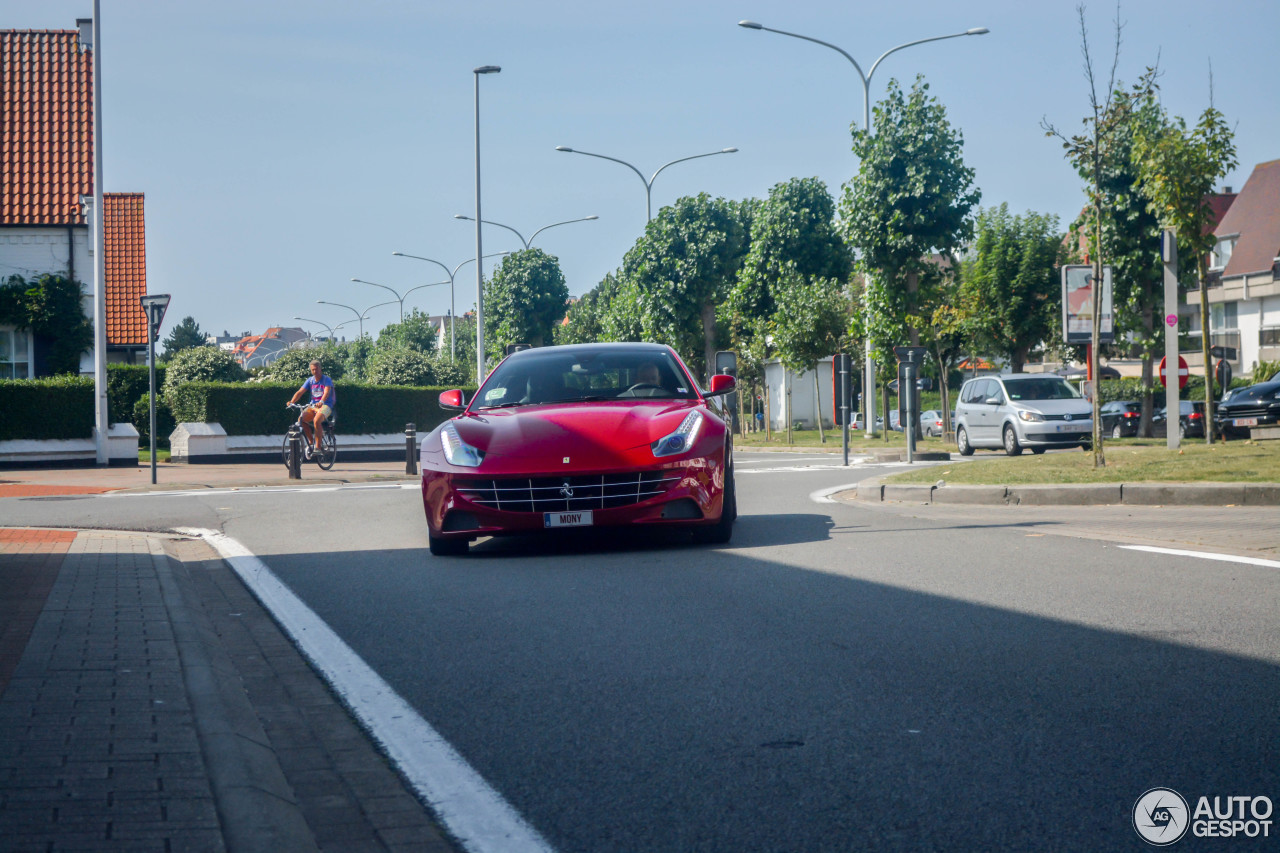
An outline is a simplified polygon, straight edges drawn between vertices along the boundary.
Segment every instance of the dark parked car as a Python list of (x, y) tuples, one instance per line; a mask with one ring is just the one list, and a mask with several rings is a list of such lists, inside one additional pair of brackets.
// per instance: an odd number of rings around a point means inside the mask
[(1220, 433), (1227, 437), (1249, 437), (1251, 427), (1276, 426), (1280, 421), (1280, 382), (1274, 378), (1270, 381), (1235, 390), (1228, 399), (1218, 405), (1214, 417), (1214, 422)]
[[(1205, 405), (1203, 401), (1180, 401), (1179, 434), (1182, 438), (1204, 437), (1206, 420), (1204, 415)], [(1167, 423), (1166, 410), (1162, 408), (1154, 412), (1152, 424), (1154, 437), (1167, 437)]]
[(1100, 414), (1102, 433), (1113, 438), (1137, 436), (1141, 415), (1141, 403), (1137, 401), (1114, 401), (1101, 405)]

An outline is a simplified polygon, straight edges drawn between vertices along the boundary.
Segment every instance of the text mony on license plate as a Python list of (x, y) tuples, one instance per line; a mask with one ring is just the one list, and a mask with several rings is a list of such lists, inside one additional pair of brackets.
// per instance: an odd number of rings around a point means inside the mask
[(593, 512), (589, 511), (559, 512), (550, 512), (544, 513), (544, 525), (548, 528), (593, 526)]

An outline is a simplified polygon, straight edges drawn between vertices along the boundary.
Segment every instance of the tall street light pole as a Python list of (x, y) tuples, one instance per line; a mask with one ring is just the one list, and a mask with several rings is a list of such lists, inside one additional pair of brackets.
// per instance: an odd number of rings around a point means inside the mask
[(475, 153), (475, 204), (476, 210), (475, 217), (477, 313), (477, 386), (482, 383), (485, 377), (484, 330), (483, 313), (483, 270), (481, 194), (481, 184), (479, 87), (480, 75), (500, 73), (501, 67), (492, 65), (485, 65), (473, 69), (474, 85)]
[(685, 161), (723, 154), (737, 153), (738, 149), (734, 147), (725, 148), (717, 151), (681, 158), (668, 162), (657, 169), (650, 178), (646, 179), (643, 174), (637, 167), (626, 161), (609, 156), (579, 150), (566, 146), (556, 146), (555, 150), (568, 153), (575, 153), (607, 160), (618, 163), (627, 167), (634, 171), (644, 184), (646, 191), (646, 222), (651, 221), (651, 194), (652, 186), (658, 175), (669, 166)]
[[(890, 55), (905, 48), (921, 44), (965, 36), (986, 34), (990, 31), (986, 27), (972, 28), (962, 32), (916, 40), (893, 47), (881, 54), (872, 65), (869, 72), (864, 74), (859, 64), (849, 53), (837, 46), (812, 37), (771, 28), (749, 20), (739, 21), (739, 26), (748, 29), (766, 31), (815, 43), (836, 51), (846, 58), (856, 70), (862, 83), (864, 99), (863, 128), (865, 133), (870, 133), (870, 79), (883, 60)], [(869, 335), (865, 342), (864, 412), (866, 417), (866, 431), (868, 438), (873, 434), (875, 422), (875, 366), (872, 357), (872, 343)], [(886, 412), (886, 428), (889, 426)]]
[(394, 304), (394, 301), (389, 301), (373, 305), (361, 312), (351, 306), (339, 303), (323, 300), (317, 300), (317, 304), (333, 305), (333, 306), (346, 308), (356, 314), (359, 321), (359, 337), (363, 339), (363, 321), (373, 309), (387, 305)]
[[(454, 333), (454, 319), (456, 315), (455, 294), (455, 282), (456, 276), (461, 267), (468, 263), (475, 262), (474, 257), (464, 260), (451, 270), (443, 263), (437, 260), (396, 251), (391, 254), (394, 256), (411, 258), (433, 263), (441, 267), (449, 277), (450, 291), (450, 330), (451, 360), (456, 362), (456, 339)], [(504, 256), (511, 253), (505, 252), (495, 253), (483, 256), (489, 258)]]
[[(539, 233), (554, 227), (580, 222), (597, 220), (599, 216), (593, 215), (584, 217), (550, 224), (535, 231), (528, 240), (524, 239), (521, 233), (511, 226), (489, 220), (483, 220), (483, 223), (503, 228), (512, 232), (519, 238), (527, 251), (530, 247), (533, 241)], [(460, 220), (472, 221), (473, 217), (457, 213), (454, 218)]]
[(105, 211), (103, 161), (102, 81), (100, 0), (94, 0), (92, 21), (77, 20), (80, 31), (80, 48), (82, 52), (91, 52), (93, 147), (93, 205), (91, 219), (91, 241), (94, 257), (94, 349), (95, 453), (97, 465), (109, 465), (108, 419), (109, 415), (106, 362), (106, 277), (104, 234)]
[(404, 323), (403, 305), (404, 299), (415, 290), (437, 285), (450, 284), (450, 281), (442, 281), (416, 286), (406, 291), (403, 296), (396, 290), (388, 286), (381, 284), (352, 277), (351, 281), (357, 283), (363, 283), (382, 288), (391, 292), (399, 303), (400, 309), (400, 322)]
[(336, 325), (331, 327), (327, 324), (321, 321), (296, 316), (291, 319), (320, 325), (325, 327), (329, 334), (329, 341), (336, 344), (336, 331), (353, 321), (344, 321)]

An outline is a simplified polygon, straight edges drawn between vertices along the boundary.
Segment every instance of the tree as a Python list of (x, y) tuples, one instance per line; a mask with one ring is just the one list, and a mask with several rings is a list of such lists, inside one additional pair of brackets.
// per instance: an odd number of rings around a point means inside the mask
[(185, 349), (173, 357), (166, 366), (164, 393), (167, 398), (175, 389), (189, 382), (240, 382), (246, 379), (247, 374), (231, 354), (215, 347), (202, 346)]
[(357, 381), (365, 381), (367, 364), (375, 349), (374, 343), (368, 335), (364, 335), (353, 340), (340, 343), (333, 347), (341, 361), (343, 375), (347, 378)]
[(427, 314), (416, 308), (400, 322), (387, 325), (380, 332), (376, 345), (377, 349), (390, 348), (410, 349), (425, 353), (434, 352), (438, 338), (438, 328)]
[(192, 316), (188, 316), (172, 328), (169, 334), (163, 341), (163, 360), (167, 361), (181, 351), (195, 347), (208, 346), (206, 333), (201, 330), (198, 324)]
[(0, 323), (8, 323), (46, 339), (51, 343), (47, 361), (49, 372), (55, 374), (78, 373), (81, 355), (93, 347), (93, 328), (81, 305), (83, 285), (60, 275), (43, 274), (32, 282), (18, 275), (12, 275), (0, 289)]
[(522, 343), (537, 347), (551, 342), (554, 328), (565, 316), (569, 293), (557, 259), (535, 247), (511, 254), (505, 257), (484, 288), (484, 318), (488, 355), (500, 358), (506, 345)]
[(1013, 372), (1020, 373), (1030, 353), (1047, 338), (1053, 326), (1054, 315), (1061, 310), (1059, 273), (1066, 251), (1056, 216), (1028, 212), (1023, 216), (1011, 216), (1007, 204), (981, 210), (976, 219), (976, 237), (971, 251), (962, 264), (961, 303), (970, 308), (968, 327), (976, 345), (989, 353), (1001, 355), (1009, 361)]
[[(1209, 373), (1211, 343), (1207, 291), (1208, 256), (1216, 241), (1212, 229), (1216, 221), (1209, 200), (1217, 180), (1237, 166), (1233, 135), (1222, 114), (1211, 105), (1202, 113), (1199, 123), (1190, 130), (1180, 117), (1160, 128), (1143, 128), (1136, 138), (1134, 149), (1143, 194), (1148, 198), (1150, 211), (1176, 231), (1180, 257), (1193, 257), (1199, 286), (1202, 352), (1207, 377)], [(1205, 381), (1206, 412), (1212, 412), (1212, 382)], [(1213, 429), (1206, 429), (1206, 443), (1213, 444)]]
[(331, 343), (326, 346), (290, 349), (284, 352), (267, 366), (267, 375), (271, 380), (301, 384), (311, 376), (309, 364), (313, 360), (319, 360), (323, 372), (335, 380), (342, 378), (346, 369), (338, 346)]
[(717, 344), (716, 310), (733, 285), (747, 248), (749, 209), (702, 193), (695, 197), (682, 197), (648, 223), (644, 234), (624, 257), (622, 274), (626, 283), (634, 286), (644, 339), (667, 343), (677, 350), (695, 372), (709, 377)]
[(405, 347), (395, 348), (380, 348), (370, 358), (366, 373), (366, 381), (375, 385), (429, 386), (435, 384), (434, 363), (430, 355), (422, 351)]
[(853, 132), (853, 151), (860, 161), (858, 174), (845, 184), (840, 206), (841, 229), (849, 245), (858, 252), (860, 266), (868, 277), (864, 294), (867, 329), (878, 361), (882, 366), (892, 360), (891, 346), (918, 341), (918, 332), (908, 323), (908, 316), (919, 316), (918, 285), (936, 252), (949, 261), (972, 236), (972, 212), (982, 196), (973, 185), (974, 172), (962, 161), (963, 134), (949, 124), (943, 104), (928, 95), (928, 84), (919, 76), (906, 96), (896, 80), (889, 81), (887, 97), (874, 107), (874, 134), (859, 130)]
[[(776, 309), (770, 325), (777, 353), (788, 371), (813, 371), (815, 395), (819, 392), (817, 370), (819, 360), (840, 350), (849, 326), (849, 301), (842, 291), (842, 284), (834, 278), (804, 277), (788, 269), (774, 289)], [(820, 413), (817, 420), (821, 441), (825, 442)]]

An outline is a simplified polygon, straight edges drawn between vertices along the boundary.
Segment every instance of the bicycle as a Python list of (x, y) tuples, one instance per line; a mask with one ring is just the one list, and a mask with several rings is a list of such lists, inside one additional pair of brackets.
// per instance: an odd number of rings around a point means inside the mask
[[(312, 451), (311, 459), (323, 470), (330, 470), (336, 460), (337, 448), (334, 428), (336, 421), (336, 414), (322, 421), (323, 435), (319, 452)], [(296, 434), (302, 448), (307, 446), (308, 442), (302, 427), (301, 413), (310, 407), (292, 402), (287, 408), (298, 410), (298, 419), (288, 428), (283, 444), (282, 453), (284, 463), (288, 468), (291, 438)]]

